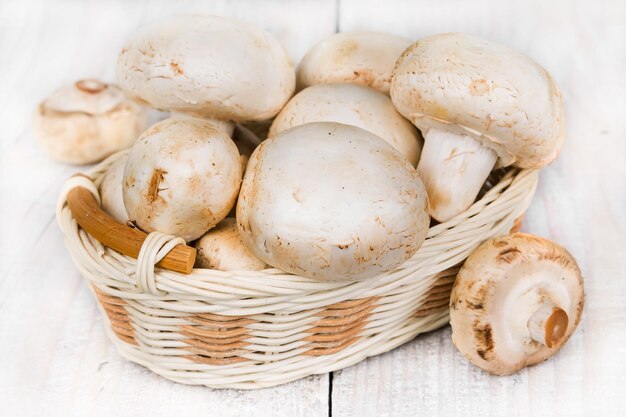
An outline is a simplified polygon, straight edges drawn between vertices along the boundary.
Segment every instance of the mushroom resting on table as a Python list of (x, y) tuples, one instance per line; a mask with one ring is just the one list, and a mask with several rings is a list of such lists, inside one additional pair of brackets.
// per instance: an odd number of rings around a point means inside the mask
[(354, 83), (368, 86), (388, 95), (391, 79), (391, 75), (397, 59), (412, 42), (406, 38), (384, 33), (364, 31), (348, 31), (334, 34), (317, 44), (307, 52), (298, 67), (297, 74), (297, 81), (298, 89), (302, 89), (315, 84), (340, 83)]
[(84, 79), (58, 90), (39, 105), (35, 118), (35, 131), (40, 143), (52, 158), (60, 162), (75, 164), (87, 164), (99, 161), (116, 152), (131, 146), (141, 132), (147, 127), (148, 121), (147, 109), (127, 98), (117, 86), (92, 79)]
[(394, 107), (389, 97), (369, 87), (356, 84), (340, 83), (342, 84), (320, 84), (306, 88), (294, 96), (285, 106), (274, 120), (269, 132), (269, 138), (285, 130), (306, 123), (327, 121), (353, 125), (372, 132), (390, 144), (406, 157), (412, 165), (416, 166), (421, 152), (422, 140), (420, 133), (410, 122), (400, 115)]
[(544, 361), (560, 349), (572, 334), (580, 321), (584, 302), (583, 279), (576, 261), (564, 248), (548, 240), (523, 233), (515, 233), (486, 241), (468, 257), (458, 274), (451, 293), (450, 316), (453, 343), (472, 363), (493, 374), (506, 375), (516, 372), (524, 367)]
[(238, 199), (236, 216), (243, 240), (253, 254), (276, 268), (310, 278), (329, 281), (354, 280), (364, 279), (393, 269), (411, 257), (424, 242), (429, 226), (426, 192), (415, 168), (395, 149), (376, 135), (354, 126), (328, 122), (314, 122), (288, 129), (264, 141), (251, 156)]
[(513, 165), (522, 168), (541, 168), (555, 159), (562, 146), (564, 138), (564, 113), (561, 93), (547, 71), (529, 58), (509, 48), (468, 35), (452, 33), (429, 36), (419, 40), (401, 55), (394, 70), (390, 91), (392, 100), (398, 111), (420, 129), (425, 140), (418, 169), (428, 192), (432, 217), (441, 222), (460, 214), (471, 205), (496, 162), (503, 166)]

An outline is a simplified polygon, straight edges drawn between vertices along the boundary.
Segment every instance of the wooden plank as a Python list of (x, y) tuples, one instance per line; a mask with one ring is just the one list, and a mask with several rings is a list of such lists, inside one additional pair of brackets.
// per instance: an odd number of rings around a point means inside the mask
[(121, 0), (80, 2), (70, 0), (50, 1), (7, 0), (0, 2), (0, 55), (5, 63), (0, 80), (0, 122), (2, 133), (0, 144), (0, 315), (0, 399), (3, 415), (35, 416), (102, 415), (154, 416), (180, 414), (188, 416), (228, 415), (319, 416), (328, 414), (328, 375), (314, 376), (284, 386), (257, 391), (215, 390), (172, 383), (120, 357), (105, 336), (100, 315), (91, 295), (63, 246), (63, 237), (54, 220), (56, 199), (64, 180), (82, 169), (53, 163), (37, 146), (30, 129), (31, 115), (37, 103), (60, 85), (85, 77), (94, 77), (113, 82), (116, 55), (126, 37), (141, 24), (171, 14), (206, 12), (239, 18), (266, 27), (278, 37), (296, 62), (313, 43), (335, 31), (335, 0), (286, 2), (275, 0), (260, 3), (252, 1), (125, 1)]
[(371, 0), (340, 0), (340, 30), (367, 29), (386, 31), (414, 38), (443, 31), (464, 31), (505, 43), (531, 56), (550, 71), (562, 89), (567, 110), (567, 142), (560, 158), (542, 173), (538, 191), (525, 219), (524, 231), (550, 238), (566, 246), (577, 259), (586, 278), (586, 306), (581, 326), (563, 350), (552, 360), (509, 377), (492, 377), (471, 366), (451, 344), (449, 328), (423, 336), (392, 352), (366, 361), (334, 374), (332, 398), (333, 416), (453, 416), (506, 415), (557, 416), (622, 415), (626, 388), (626, 327), (623, 320), (626, 315), (626, 274), (624, 266), (626, 242), (626, 117), (626, 50), (623, 45), (626, 35), (626, 4), (622, 1), (543, 1), (517, 2), (483, 1), (474, 2), (446, 1), (428, 2), (394, 1), (392, 5)]

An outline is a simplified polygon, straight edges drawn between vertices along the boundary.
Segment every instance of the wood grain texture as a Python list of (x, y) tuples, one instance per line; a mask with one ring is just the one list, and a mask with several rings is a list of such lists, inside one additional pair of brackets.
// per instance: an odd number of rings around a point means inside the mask
[[(178, 414), (189, 416), (221, 415), (328, 416), (330, 392), (333, 416), (468, 416), (472, 415), (621, 416), (626, 395), (626, 168), (626, 4), (621, 0), (525, 2), (440, 0), (436, 2), (400, 0), (282, 1), (227, 0), (211, 1), (46, 1), (8, 0), (0, 1), (0, 57), (4, 63), (0, 86), (0, 365), (0, 414), (26, 416), (154, 416)], [(30, 131), (31, 115), (37, 103), (58, 86), (87, 76), (113, 81), (115, 57), (124, 39), (139, 25), (164, 15), (202, 11), (236, 17), (262, 25), (276, 34), (296, 63), (309, 47), (335, 30), (337, 11), (341, 29), (375, 29), (416, 38), (433, 32), (460, 30), (505, 43), (533, 57), (551, 72), (563, 91), (567, 109), (568, 137), (562, 156), (542, 173), (539, 189), (524, 222), (524, 230), (556, 240), (568, 248), (577, 259), (586, 277), (587, 302), (581, 327), (555, 359), (510, 377), (492, 377), (473, 367), (452, 347), (449, 328), (421, 336), (407, 345), (334, 374), (331, 394), (328, 375), (311, 377), (284, 386), (257, 391), (216, 390), (174, 384), (120, 358), (106, 338), (93, 297), (62, 245), (63, 237), (54, 221), (55, 201), (65, 178), (82, 169), (55, 164), (39, 149)]]
[(509, 45), (529, 55), (548, 69), (561, 87), (566, 105), (567, 125), (566, 143), (560, 158), (542, 172), (537, 193), (524, 221), (524, 231), (552, 239), (568, 248), (578, 261), (586, 279), (586, 305), (581, 325), (570, 341), (554, 359), (509, 377), (493, 377), (471, 366), (452, 345), (449, 328), (420, 337), (395, 351), (363, 362), (334, 375), (332, 396), (333, 416), (500, 416), (623, 416), (626, 393), (626, 162), (626, 24), (626, 4), (622, 1), (546, 1), (512, 2), (490, 1), (466, 2), (450, 1), (428, 2), (395, 1), (390, 5), (370, 0), (342, 0), (339, 12), (341, 30), (368, 29), (387, 31), (413, 38), (444, 31), (464, 31)]
[(105, 336), (100, 315), (92, 295), (64, 248), (62, 235), (54, 219), (56, 201), (62, 185), (69, 176), (84, 169), (54, 163), (39, 148), (31, 132), (32, 116), (37, 103), (61, 85), (89, 77), (114, 81), (116, 56), (126, 37), (141, 24), (171, 14), (206, 12), (239, 18), (265, 27), (279, 38), (295, 62), (313, 43), (335, 31), (335, 1), (300, 1), (292, 3), (276, 0), (260, 3), (252, 0), (236, 1), (72, 1), (37, 1), (3, 0), (0, 4), (0, 57), (5, 64), (0, 81), (0, 249), (0, 416), (168, 416), (178, 414), (188, 416), (237, 416), (241, 415), (306, 416), (328, 415), (328, 375), (310, 377), (284, 386), (258, 391), (213, 390), (172, 383), (120, 357)]

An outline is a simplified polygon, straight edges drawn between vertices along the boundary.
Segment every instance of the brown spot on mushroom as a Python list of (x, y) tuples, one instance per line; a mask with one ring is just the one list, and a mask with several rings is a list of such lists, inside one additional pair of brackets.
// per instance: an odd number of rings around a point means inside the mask
[(484, 360), (489, 361), (493, 356), (494, 342), (493, 337), (492, 328), (490, 324), (484, 324), (479, 321), (475, 321), (473, 324), (473, 330), (475, 335), (476, 349), (477, 354)]
[(469, 309), (478, 310), (482, 310), (484, 306), (481, 300), (481, 302), (474, 303), (468, 300), (467, 299), (466, 304)]
[(489, 85), (486, 79), (479, 79), (477, 80), (472, 80), (472, 81), (469, 86), (469, 90), (471, 95), (474, 96), (482, 96), (486, 94), (489, 90)]
[(566, 269), (569, 269), (574, 267), (571, 259), (568, 257), (551, 251), (551, 252), (539, 254), (538, 259), (541, 261), (549, 261), (554, 262)]
[(440, 206), (444, 206), (450, 203), (451, 196), (443, 190), (434, 188), (428, 187), (427, 192), (429, 199), (431, 209), (434, 210)]
[(159, 197), (158, 194), (160, 190), (158, 185), (164, 180), (164, 176), (168, 173), (164, 170), (158, 168), (154, 169), (150, 181), (147, 194), (149, 203), (153, 203)]
[(498, 262), (510, 264), (517, 260), (522, 256), (520, 250), (516, 248), (508, 248), (503, 250), (498, 254), (497, 259)]
[(169, 64), (172, 69), (176, 77), (177, 76), (185, 74), (182, 68), (177, 62), (173, 61)]
[(507, 246), (509, 244), (506, 241), (502, 240), (496, 240), (493, 242), (493, 246), (497, 248), (499, 248)]
[(75, 83), (76, 88), (83, 92), (91, 94), (97, 94), (105, 90), (108, 86), (108, 85), (98, 80), (92, 79), (87, 79), (83, 80), (80, 80)]

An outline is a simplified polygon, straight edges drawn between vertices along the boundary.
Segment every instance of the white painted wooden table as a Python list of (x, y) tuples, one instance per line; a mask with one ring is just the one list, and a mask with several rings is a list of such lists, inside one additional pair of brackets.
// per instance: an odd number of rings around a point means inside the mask
[[(241, 1), (51, 1), (1, 0), (0, 7), (0, 416), (156, 416), (165, 415), (204, 416), (257, 415), (288, 416), (442, 416), (503, 415), (626, 416), (626, 4), (624, 0), (562, 1), (535, 0), (527, 2), (441, 0), (436, 2), (403, 0)], [(243, 19), (266, 27), (280, 39), (296, 62), (312, 44), (336, 30), (375, 29), (416, 38), (430, 33), (455, 30), (472, 33), (513, 46), (544, 64), (561, 86), (567, 107), (568, 133), (566, 145), (559, 160), (545, 170), (536, 196), (526, 218), (525, 230), (556, 240), (566, 246), (578, 260), (586, 278), (587, 300), (582, 324), (567, 346), (553, 360), (509, 377), (492, 377), (469, 365), (453, 347), (448, 328), (421, 337), (393, 351), (331, 375), (313, 376), (284, 386), (257, 391), (216, 390), (174, 384), (120, 358), (105, 337), (100, 316), (86, 286), (63, 247), (62, 236), (54, 220), (55, 201), (62, 182), (77, 169), (53, 163), (39, 150), (30, 131), (31, 115), (36, 103), (59, 85), (87, 76), (113, 81), (116, 52), (127, 35), (139, 25), (163, 15), (204, 11)]]

